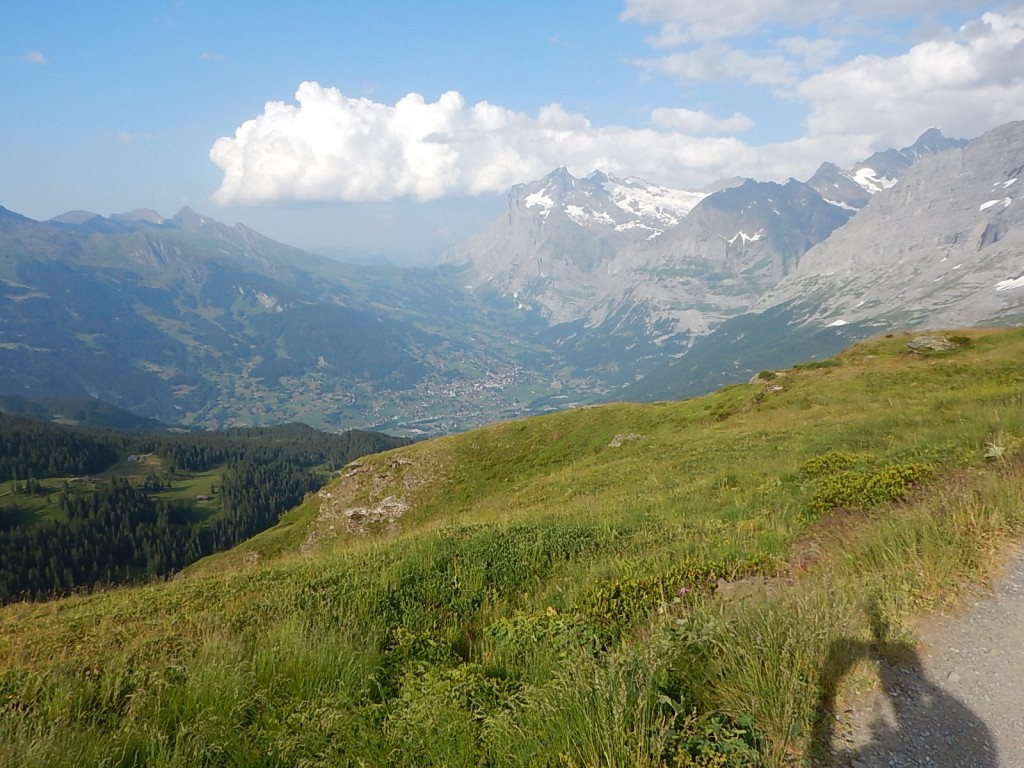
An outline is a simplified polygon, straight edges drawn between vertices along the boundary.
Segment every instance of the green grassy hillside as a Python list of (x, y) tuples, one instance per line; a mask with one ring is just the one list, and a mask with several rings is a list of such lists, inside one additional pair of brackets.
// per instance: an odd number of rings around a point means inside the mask
[(904, 649), (913, 615), (951, 600), (963, 584), (983, 580), (1024, 521), (1024, 330), (957, 332), (952, 350), (911, 352), (903, 335), (866, 341), (827, 361), (761, 376), (707, 397), (676, 403), (602, 406), (506, 423), (361, 459), (271, 529), (233, 550), (200, 562), (171, 582), (0, 609), (0, 762), (18, 766), (373, 765), (734, 766), (806, 761), (827, 751), (829, 716), (843, 685), (870, 680), (870, 663), (853, 664), (864, 643)]

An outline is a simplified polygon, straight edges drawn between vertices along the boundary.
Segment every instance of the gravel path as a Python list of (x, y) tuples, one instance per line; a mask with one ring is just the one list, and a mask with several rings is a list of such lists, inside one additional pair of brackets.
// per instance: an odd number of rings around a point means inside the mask
[(921, 644), (915, 649), (906, 648), (899, 661), (881, 661), (879, 687), (850, 710), (839, 712), (831, 729), (835, 765), (862, 768), (917, 766), (960, 768), (1024, 768), (1024, 548), (1016, 553), (991, 594), (971, 598), (958, 615), (935, 620), (921, 631)]

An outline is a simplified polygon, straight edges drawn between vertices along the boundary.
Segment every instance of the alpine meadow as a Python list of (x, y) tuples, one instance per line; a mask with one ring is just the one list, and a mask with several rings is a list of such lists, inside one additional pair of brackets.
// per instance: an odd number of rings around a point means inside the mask
[(1024, 438), (1024, 331), (961, 331), (924, 338), (892, 333), (854, 346), (834, 358), (761, 375), (706, 397), (651, 405), (612, 404), (499, 424), (362, 458), (349, 465), (273, 527), (228, 552), (205, 559), (168, 582), (2, 608), (3, 760), (18, 766), (367, 765), (781, 765), (828, 751), (828, 691), (871, 682), (871, 664), (842, 663), (859, 643), (907, 641), (917, 612), (951, 604), (964, 586), (986, 578), (1024, 522), (1019, 449)]

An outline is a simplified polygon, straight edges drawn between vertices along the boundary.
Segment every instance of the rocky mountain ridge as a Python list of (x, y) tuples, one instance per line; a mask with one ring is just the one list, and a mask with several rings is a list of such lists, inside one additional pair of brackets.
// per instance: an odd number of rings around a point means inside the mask
[(899, 149), (890, 149), (876, 153), (847, 169), (842, 169), (830, 162), (824, 162), (806, 183), (814, 189), (828, 202), (850, 211), (858, 210), (868, 203), (875, 193), (893, 186), (918, 159), (947, 149), (960, 148), (967, 144), (967, 140), (946, 138), (937, 128), (930, 128), (921, 135), (913, 145)]
[(1024, 121), (1003, 125), (964, 146), (924, 157), (908, 169), (898, 185), (876, 196), (849, 224), (808, 252), (794, 273), (766, 294), (754, 309), (761, 309), (789, 302), (818, 306), (806, 319), (821, 324), (869, 321), (903, 327), (962, 325), (1005, 321), (1021, 315), (1024, 283), (1024, 201), (1024, 125)]
[(683, 354), (697, 337), (710, 333), (725, 320), (747, 311), (768, 291), (797, 267), (804, 253), (847, 222), (878, 190), (890, 187), (916, 158), (961, 143), (931, 129), (910, 147), (876, 154), (846, 172), (826, 163), (807, 184), (791, 179), (784, 184), (732, 179), (700, 192), (673, 191), (635, 178), (620, 179), (598, 171), (578, 179), (562, 167), (540, 180), (511, 188), (504, 216), (446, 254), (444, 262), (461, 267), (466, 285), (485, 301), (535, 315), (550, 327), (555, 344), (572, 343), (579, 359), (589, 356), (587, 337), (622, 336), (625, 345), (646, 347), (634, 366), (636, 375), (645, 373), (644, 359)]
[(1024, 121), (1005, 124), (964, 145), (925, 155), (907, 169), (898, 182), (878, 191), (850, 221), (806, 252), (795, 270), (766, 292), (748, 312), (727, 321), (693, 346), (681, 360), (667, 363), (622, 395), (636, 399), (663, 399), (696, 394), (775, 366), (784, 366), (837, 352), (851, 341), (884, 331), (1024, 323), (1024, 195)]

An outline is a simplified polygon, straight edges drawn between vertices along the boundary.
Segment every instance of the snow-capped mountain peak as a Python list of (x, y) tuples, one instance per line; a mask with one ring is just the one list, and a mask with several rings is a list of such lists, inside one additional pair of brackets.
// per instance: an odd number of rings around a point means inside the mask
[(636, 177), (621, 178), (598, 170), (583, 178), (574, 177), (562, 166), (538, 181), (514, 187), (509, 198), (520, 201), (521, 207), (545, 221), (556, 212), (580, 227), (608, 230), (653, 238), (678, 223), (708, 194), (666, 188)]

